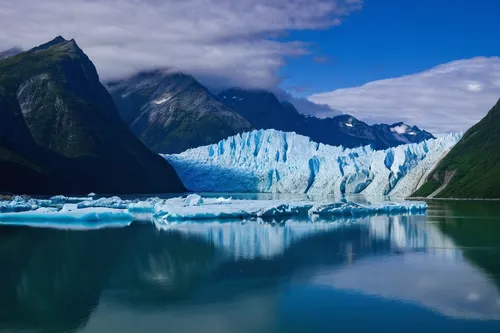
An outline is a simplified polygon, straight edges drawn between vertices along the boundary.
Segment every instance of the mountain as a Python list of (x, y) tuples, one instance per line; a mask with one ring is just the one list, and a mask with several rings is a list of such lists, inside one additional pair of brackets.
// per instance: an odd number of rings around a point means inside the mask
[(342, 115), (331, 118), (322, 119), (300, 114), (290, 102), (280, 102), (273, 93), (262, 90), (246, 90), (234, 88), (219, 93), (218, 98), (225, 104), (248, 120), (256, 129), (275, 129), (285, 131), (292, 131), (309, 137), (315, 141), (331, 145), (342, 145), (349, 148), (370, 145), (376, 149), (384, 149), (402, 144), (421, 142), (428, 139), (433, 138), (432, 134), (422, 130), (415, 126), (411, 126), (401, 123), (390, 125), (381, 124), (371, 126), (349, 115)]
[(19, 47), (15, 47), (2, 51), (0, 51), (0, 60), (3, 59), (13, 56), (14, 56), (22, 52), (22, 49), (18, 48)]
[(100, 81), (94, 65), (74, 41), (58, 37), (53, 41), (0, 61), (0, 191), (52, 194), (57, 193), (87, 193), (92, 191), (103, 193), (142, 193), (183, 191), (184, 187), (172, 167), (162, 158), (148, 150), (133, 134), (121, 120), (111, 97)]
[(209, 91), (191, 76), (180, 73), (173, 73), (166, 70), (155, 70), (157, 71), (142, 72), (128, 79), (108, 83), (107, 87), (117, 106), (123, 120), (137, 137), (153, 151), (163, 153), (176, 153), (195, 147), (216, 142), (226, 137), (253, 129), (248, 121), (216, 99)]
[(446, 152), (458, 142), (460, 135), (451, 135), (429, 140), (416, 144), (401, 145), (383, 150), (377, 150), (367, 147), (348, 149), (316, 143), (309, 138), (294, 133), (271, 130), (256, 130), (224, 139), (216, 144), (195, 148), (176, 155), (163, 155), (174, 166), (186, 187), (191, 191), (214, 192), (258, 192), (281, 193), (304, 193), (323, 196), (332, 195), (336, 197), (346, 194), (360, 194), (377, 197), (388, 195), (398, 198), (403, 198), (414, 192), (425, 176)]
[(443, 158), (430, 175), (425, 184), (413, 195), (420, 196), (459, 198), (500, 198), (500, 99), (496, 104), (481, 121), (468, 130), (458, 144)]

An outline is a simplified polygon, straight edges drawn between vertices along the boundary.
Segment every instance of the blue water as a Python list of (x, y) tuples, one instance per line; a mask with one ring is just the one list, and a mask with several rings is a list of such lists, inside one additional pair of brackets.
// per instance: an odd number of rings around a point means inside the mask
[(316, 224), (290, 220), (282, 223), (209, 223), (173, 225), (160, 229), (152, 225), (133, 225), (127, 228), (83, 231), (71, 231), (22, 227), (1, 227), (0, 235), (0, 332), (7, 332), (277, 332), (500, 332), (500, 202), (430, 202), (428, 216), (380, 216), (348, 222)]

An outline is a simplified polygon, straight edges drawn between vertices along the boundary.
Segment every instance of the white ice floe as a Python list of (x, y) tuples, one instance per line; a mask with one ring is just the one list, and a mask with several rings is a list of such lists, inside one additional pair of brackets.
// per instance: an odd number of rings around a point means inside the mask
[(424, 214), (427, 208), (426, 202), (386, 202), (374, 204), (361, 204), (347, 201), (333, 202), (318, 202), (307, 200), (235, 200), (231, 198), (203, 198), (195, 193), (188, 196), (168, 199), (151, 198), (141, 201), (123, 200), (119, 197), (101, 198), (97, 200), (89, 200), (77, 203), (53, 204), (48, 200), (15, 198), (11, 203), (2, 203), (3, 207), (8, 207), (8, 213), (0, 213), (0, 224), (40, 223), (50, 221), (55, 224), (60, 221), (69, 222), (85, 221), (107, 225), (110, 220), (130, 222), (135, 221), (167, 223), (182, 220), (230, 219), (273, 218), (299, 216), (308, 219), (313, 215), (326, 216), (332, 218), (356, 217), (380, 214)]
[[(160, 201), (151, 206), (155, 216), (164, 221), (210, 219), (240, 219), (266, 217), (301, 216), (306, 217), (310, 215), (333, 216), (364, 216), (380, 214), (422, 214), (426, 212), (427, 206), (425, 202), (410, 201), (398, 202), (387, 202), (376, 204), (361, 204), (346, 201), (336, 202), (325, 202), (278, 200), (232, 200), (221, 203), (221, 198), (214, 199), (210, 198), (205, 198), (202, 205), (185, 205), (185, 198), (176, 198)], [(135, 203), (129, 210), (136, 205)]]
[(100, 207), (120, 209), (126, 209), (130, 201), (124, 200), (123, 201), (120, 197), (114, 196), (113, 197), (105, 198), (100, 198), (96, 200), (91, 200), (93, 199), (88, 200), (78, 203), (77, 207), (80, 208), (85, 208)]
[(427, 204), (424, 202), (409, 201), (407, 202), (402, 202), (396, 203), (390, 202), (386, 202), (379, 204), (363, 204), (352, 202), (343, 202), (331, 203), (315, 205), (312, 210), (311, 213), (323, 216), (361, 216), (381, 214), (392, 214), (425, 213), (427, 209)]
[(428, 173), (460, 139), (460, 134), (453, 134), (415, 144), (403, 145), (376, 152), (368, 146), (354, 149), (346, 149), (341, 146), (335, 147), (317, 143), (302, 135), (272, 130), (257, 130), (230, 137), (215, 144), (188, 150), (180, 154), (163, 156), (173, 165), (184, 184), (189, 190), (197, 192), (260, 192), (283, 193), (306, 193), (314, 195), (332, 195), (337, 197), (352, 194), (362, 194), (373, 197), (390, 195), (395, 198), (403, 198), (412, 194)]
[(0, 214), (0, 224), (9, 225), (23, 225), (49, 227), (70, 228), (99, 228), (113, 226), (125, 226), (133, 222), (134, 218), (127, 210), (104, 208), (87, 208), (71, 210), (64, 210), (56, 211), (52, 209), (44, 207), (44, 208), (33, 211), (13, 213), (6, 213)]
[(54, 196), (50, 198), (51, 203), (54, 204), (55, 204), (76, 203), (94, 199), (90, 196), (86, 197), (69, 197), (61, 195), (57, 195), (59, 196)]
[(203, 200), (202, 197), (196, 194), (191, 194), (186, 197), (185, 202), (186, 206), (200, 206), (203, 204)]

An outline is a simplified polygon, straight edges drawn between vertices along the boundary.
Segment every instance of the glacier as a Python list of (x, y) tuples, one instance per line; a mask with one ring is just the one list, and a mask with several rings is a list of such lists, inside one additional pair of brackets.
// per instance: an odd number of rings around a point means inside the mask
[(305, 193), (313, 195), (341, 197), (346, 195), (361, 194), (370, 197), (388, 196), (398, 198), (405, 198), (412, 194), (425, 179), (434, 166), (438, 163), (461, 138), (461, 134), (450, 134), (436, 139), (432, 139), (416, 144), (403, 145), (381, 151), (374, 150), (369, 146), (351, 149), (347, 149), (341, 146), (331, 146), (314, 142), (310, 138), (291, 132), (283, 132), (275, 130), (256, 130), (227, 138), (216, 144), (190, 149), (182, 153), (162, 156), (172, 164), (188, 190), (195, 192), (258, 192), (281, 193)]
[(0, 207), (7, 207), (8, 212), (0, 212), (0, 224), (15, 225), (24, 224), (50, 227), (57, 225), (62, 227), (75, 226), (91, 227), (126, 226), (134, 221), (161, 224), (175, 223), (179, 221), (189, 221), (222, 219), (239, 221), (251, 219), (278, 219), (286, 217), (300, 217), (306, 220), (317, 222), (319, 217), (328, 217), (328, 221), (384, 214), (388, 215), (423, 214), (428, 210), (426, 202), (409, 201), (374, 203), (358, 203), (345, 200), (332, 202), (326, 201), (296, 200), (245, 200), (220, 197), (218, 198), (202, 197), (196, 194), (191, 194), (186, 197), (179, 197), (166, 199), (154, 198), (128, 200), (117, 197), (91, 199), (74, 203), (66, 203), (70, 201), (62, 197), (52, 200), (16, 197), (11, 201), (0, 201)]

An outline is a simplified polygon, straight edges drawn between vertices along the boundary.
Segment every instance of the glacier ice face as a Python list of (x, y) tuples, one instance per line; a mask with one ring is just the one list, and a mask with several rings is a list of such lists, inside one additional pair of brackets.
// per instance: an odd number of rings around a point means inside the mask
[(382, 151), (375, 151), (368, 146), (354, 149), (346, 149), (341, 146), (335, 147), (317, 143), (301, 135), (273, 130), (257, 130), (230, 137), (215, 144), (188, 150), (180, 154), (163, 156), (173, 165), (184, 184), (189, 190), (199, 192), (261, 192), (284, 193), (304, 193), (338, 197), (351, 194), (363, 194), (367, 196), (387, 196), (403, 198), (414, 192), (430, 171), (440, 160), (460, 139), (461, 135), (453, 134), (416, 144), (403, 145)]

